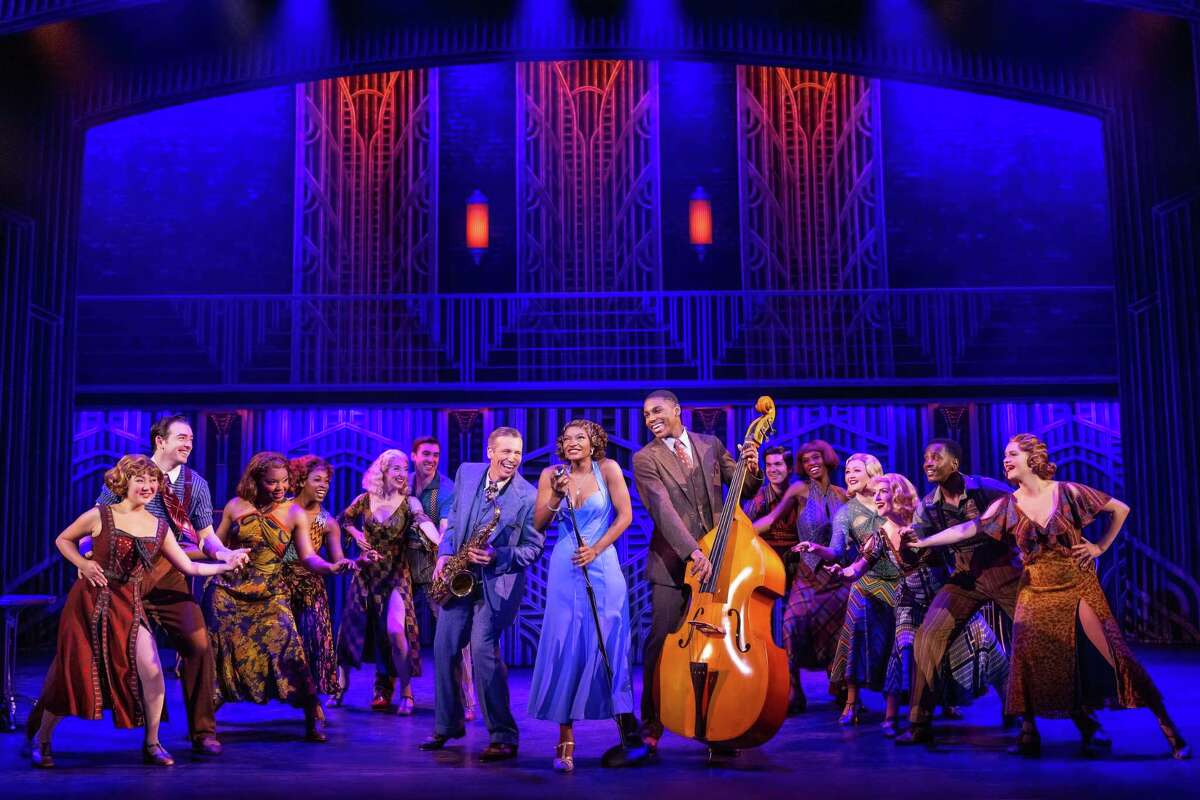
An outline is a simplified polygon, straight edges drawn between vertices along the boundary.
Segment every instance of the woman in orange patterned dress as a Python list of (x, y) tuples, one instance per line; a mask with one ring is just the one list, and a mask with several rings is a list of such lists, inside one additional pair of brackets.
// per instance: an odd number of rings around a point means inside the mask
[[(238, 552), (225, 563), (195, 563), (182, 551), (166, 523), (149, 513), (144, 506), (158, 493), (164, 476), (146, 455), (126, 456), (105, 474), (105, 484), (120, 501), (112, 505), (98, 505), (88, 510), (56, 537), (56, 547), (80, 572), (69, 594), (60, 618), (56, 652), (39, 703), (45, 709), (31, 753), (32, 765), (43, 769), (55, 766), (50, 744), (52, 731), (64, 715), (99, 720), (103, 710), (110, 710), (116, 728), (145, 727), (143, 759), (150, 764), (170, 767), (175, 761), (159, 742), (158, 731), (165, 699), (164, 677), (142, 602), (142, 581), (151, 567), (163, 556), (182, 573), (194, 576), (218, 575), (244, 563), (245, 552)], [(93, 552), (90, 561), (80, 553), (78, 543), (84, 536), (92, 536)]]
[[(906, 545), (916, 548), (950, 545), (982, 532), (994, 538), (1011, 537), (1019, 549), (1025, 569), (1019, 587), (1013, 633), (1012, 663), (1005, 712), (1023, 716), (1023, 728), (1013, 752), (1032, 756), (1041, 752), (1035, 717), (1071, 717), (1081, 732), (1085, 752), (1110, 749), (1111, 742), (1093, 713), (1096, 708), (1149, 708), (1155, 715), (1176, 759), (1190, 758), (1190, 749), (1167, 713), (1160, 692), (1124, 640), (1098, 580), (1094, 560), (1112, 545), (1129, 512), (1129, 506), (1105, 493), (1080, 484), (1052, 480), (1057, 467), (1049, 461), (1046, 445), (1032, 434), (1019, 434), (1008, 441), (1003, 462), (1006, 479), (1017, 486), (1015, 492), (994, 502), (983, 516), (921, 540), (909, 539)], [(1081, 530), (1103, 511), (1112, 515), (1105, 534), (1095, 544), (1085, 539)]]

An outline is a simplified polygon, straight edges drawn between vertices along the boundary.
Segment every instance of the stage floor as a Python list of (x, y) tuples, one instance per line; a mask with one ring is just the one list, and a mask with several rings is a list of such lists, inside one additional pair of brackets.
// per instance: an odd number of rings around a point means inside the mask
[[(174, 679), (168, 685), (169, 711), (174, 721), (164, 725), (162, 740), (180, 762), (169, 770), (140, 764), (140, 731), (116, 731), (109, 722), (63, 721), (55, 735), (56, 769), (35, 771), (20, 754), (22, 735), (0, 736), (0, 765), (4, 798), (220, 798), (302, 799), (376, 797), (529, 797), (611, 798), (634, 795), (662, 799), (869, 797), (944, 800), (963, 798), (1167, 798), (1200, 796), (1200, 760), (1175, 762), (1149, 711), (1101, 712), (1115, 744), (1112, 755), (1098, 760), (1080, 758), (1073, 726), (1068, 721), (1043, 721), (1043, 757), (1025, 760), (1004, 753), (1012, 734), (999, 729), (999, 701), (991, 695), (967, 709), (965, 721), (938, 725), (943, 734), (935, 747), (898, 748), (878, 731), (883, 699), (868, 693), (869, 714), (858, 728), (840, 728), (818, 673), (805, 674), (810, 711), (788, 721), (772, 742), (722, 767), (709, 767), (700, 744), (668, 735), (655, 762), (634, 770), (604, 770), (598, 763), (600, 753), (616, 741), (613, 723), (589, 722), (577, 724), (577, 768), (566, 776), (550, 770), (557, 725), (528, 719), (524, 713), (530, 670), (512, 670), (510, 683), (522, 737), (518, 760), (497, 765), (479, 765), (473, 758), (488, 742), (482, 721), (470, 722), (468, 737), (433, 755), (416, 749), (432, 728), (432, 662), (426, 661), (424, 676), (415, 681), (418, 713), (410, 719), (369, 712), (371, 672), (359, 670), (345, 708), (330, 710), (327, 745), (303, 742), (302, 713), (282, 705), (229, 704), (218, 713), (224, 755), (210, 760), (192, 755), (185, 740), (180, 690)], [(1200, 745), (1200, 650), (1138, 648), (1189, 741)], [(21, 693), (32, 696), (40, 685), (46, 659), (28, 658), (17, 679)]]

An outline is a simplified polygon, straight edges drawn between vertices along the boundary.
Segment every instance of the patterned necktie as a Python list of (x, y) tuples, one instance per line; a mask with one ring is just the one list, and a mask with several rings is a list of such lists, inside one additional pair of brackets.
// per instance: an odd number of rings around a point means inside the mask
[(683, 468), (685, 472), (691, 472), (693, 465), (692, 460), (685, 445), (681, 439), (676, 439), (674, 445), (674, 451), (676, 456)]
[(498, 481), (493, 481), (489, 475), (484, 494), (484, 498), (487, 503), (494, 503), (499, 493), (500, 485)]
[(164, 506), (170, 519), (171, 525), (180, 541), (181, 545), (198, 545), (198, 538), (183, 503), (175, 493), (169, 478), (164, 473), (164, 479), (161, 490)]

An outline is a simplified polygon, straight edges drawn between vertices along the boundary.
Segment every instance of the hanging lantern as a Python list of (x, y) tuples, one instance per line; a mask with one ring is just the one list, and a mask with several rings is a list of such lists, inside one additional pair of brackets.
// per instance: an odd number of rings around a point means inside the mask
[(489, 244), (489, 210), (487, 197), (478, 190), (474, 190), (466, 202), (466, 238), (467, 246), (476, 264), (480, 263), (481, 258), (488, 248)]
[(703, 259), (708, 247), (712, 245), (712, 210), (710, 198), (703, 188), (697, 187), (690, 196), (689, 203), (689, 235), (690, 243), (695, 249), (699, 258)]

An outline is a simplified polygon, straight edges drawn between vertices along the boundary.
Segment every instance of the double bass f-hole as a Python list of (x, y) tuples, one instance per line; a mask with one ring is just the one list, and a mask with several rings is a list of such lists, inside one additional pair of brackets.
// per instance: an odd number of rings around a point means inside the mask
[(727, 611), (727, 616), (733, 619), (733, 631), (736, 649), (741, 653), (749, 652), (751, 645), (745, 641), (744, 625), (741, 613), (739, 609), (734, 608)]

